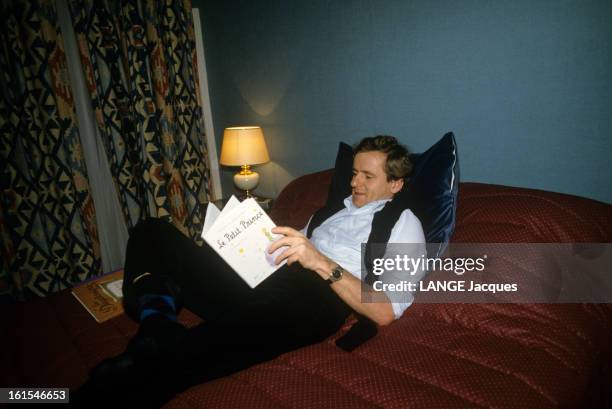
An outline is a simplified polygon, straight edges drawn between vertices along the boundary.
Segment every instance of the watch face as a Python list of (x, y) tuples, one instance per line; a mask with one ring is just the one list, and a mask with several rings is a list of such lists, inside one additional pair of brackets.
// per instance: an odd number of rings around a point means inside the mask
[(340, 280), (338, 279), (342, 278), (342, 270), (339, 268), (333, 269), (332, 276), (334, 280)]

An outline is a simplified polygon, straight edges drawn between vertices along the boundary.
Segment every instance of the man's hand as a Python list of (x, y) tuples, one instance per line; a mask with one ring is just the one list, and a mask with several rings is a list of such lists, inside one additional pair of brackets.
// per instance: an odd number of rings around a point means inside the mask
[[(300, 232), (288, 227), (275, 227), (271, 232), (284, 235), (284, 237), (272, 243), (268, 249), (268, 253), (272, 253), (283, 246), (287, 247), (284, 252), (277, 257), (275, 261), (277, 265), (285, 259), (289, 265), (298, 261), (304, 268), (314, 271), (323, 279), (328, 279), (331, 272), (338, 264), (318, 251), (306, 237)], [(361, 289), (363, 284), (359, 279), (348, 273), (340, 280), (330, 285), (339, 297), (356, 311), (367, 316), (380, 325), (387, 325), (394, 320), (393, 310), (389, 302), (368, 303), (361, 303)]]
[(284, 237), (272, 243), (268, 249), (268, 253), (272, 253), (283, 246), (287, 247), (285, 251), (276, 258), (275, 263), (280, 264), (284, 259), (290, 265), (297, 261), (305, 268), (317, 272), (322, 278), (327, 279), (330, 271), (333, 268), (334, 262), (318, 251), (304, 235), (295, 229), (288, 227), (276, 227), (272, 229), (273, 233), (285, 235)]

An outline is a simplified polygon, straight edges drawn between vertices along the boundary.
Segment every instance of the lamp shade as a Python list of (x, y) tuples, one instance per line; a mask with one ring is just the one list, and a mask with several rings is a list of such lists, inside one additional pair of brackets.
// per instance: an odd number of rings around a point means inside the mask
[(222, 143), (220, 159), (220, 164), (230, 166), (239, 166), (265, 163), (270, 161), (262, 129), (258, 126), (245, 126), (243, 127), (231, 127), (225, 129)]

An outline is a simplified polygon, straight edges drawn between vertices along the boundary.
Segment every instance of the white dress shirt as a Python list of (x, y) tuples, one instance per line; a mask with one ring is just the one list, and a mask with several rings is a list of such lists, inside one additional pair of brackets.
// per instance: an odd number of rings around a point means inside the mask
[[(375, 213), (383, 208), (390, 199), (376, 201), (368, 203), (361, 207), (355, 207), (350, 196), (344, 199), (345, 208), (335, 214), (323, 222), (319, 227), (315, 228), (310, 239), (311, 243), (323, 254), (333, 260), (361, 281), (361, 244), (367, 242), (370, 234), (372, 221)], [(407, 209), (402, 212), (391, 233), (389, 243), (415, 243), (423, 246), (406, 246), (403, 253), (412, 252), (411, 256), (418, 257), (422, 255), (424, 250), (425, 238), (420, 221), (411, 210)], [(395, 319), (400, 317), (413, 300), (412, 294), (408, 292), (386, 292), (387, 297), (391, 300)], [(401, 279), (413, 281), (421, 278), (423, 272), (408, 277), (406, 273), (396, 274), (384, 272), (378, 279), (384, 282), (397, 282)], [(395, 257), (387, 251), (384, 258)], [(308, 224), (301, 230), (304, 234), (307, 230)]]

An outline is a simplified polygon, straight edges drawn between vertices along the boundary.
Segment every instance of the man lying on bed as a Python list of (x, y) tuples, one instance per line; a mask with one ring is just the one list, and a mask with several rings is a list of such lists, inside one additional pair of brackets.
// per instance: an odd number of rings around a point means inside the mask
[[(139, 406), (158, 406), (189, 386), (224, 376), (275, 357), (285, 352), (322, 341), (337, 331), (353, 311), (366, 322), (385, 325), (400, 317), (411, 301), (391, 302), (392, 297), (383, 297), (382, 302), (362, 302), (363, 285), (361, 266), (361, 245), (369, 240), (371, 232), (382, 232), (385, 242), (408, 243), (425, 243), (421, 222), (409, 209), (399, 209), (383, 218), (374, 218), (402, 188), (412, 169), (407, 149), (389, 135), (364, 138), (354, 149), (351, 195), (328, 204), (311, 218), (307, 227), (300, 231), (287, 227), (277, 227), (272, 232), (285, 235), (270, 246), (269, 252), (285, 247), (275, 262), (288, 262), (253, 290), (208, 246), (199, 247), (171, 225), (158, 219), (145, 220), (131, 230), (125, 266), (124, 297), (126, 312), (141, 324), (125, 353), (101, 363), (91, 371), (90, 378), (73, 396), (74, 403), (101, 404), (105, 400)], [(204, 323), (188, 330), (176, 322), (176, 314), (182, 304), (203, 318)]]

